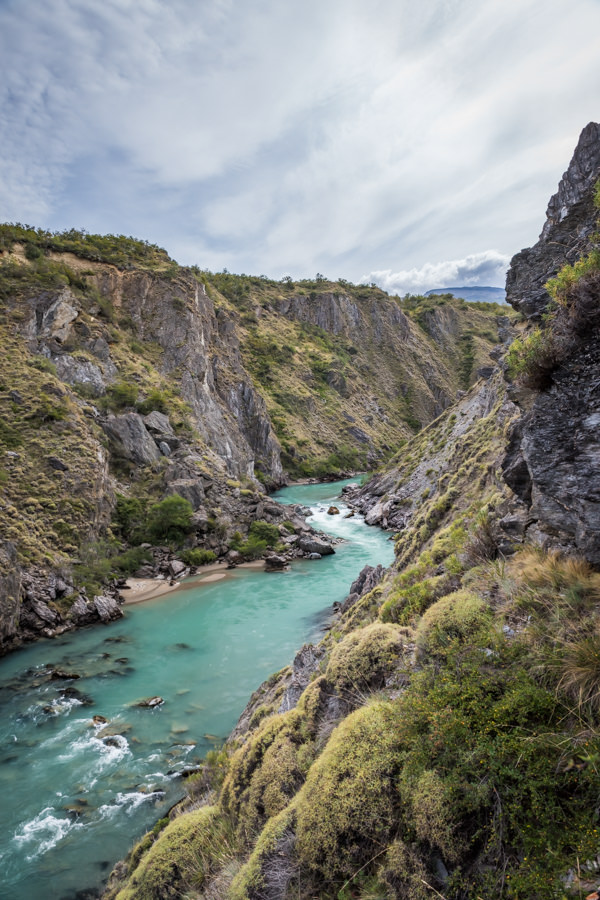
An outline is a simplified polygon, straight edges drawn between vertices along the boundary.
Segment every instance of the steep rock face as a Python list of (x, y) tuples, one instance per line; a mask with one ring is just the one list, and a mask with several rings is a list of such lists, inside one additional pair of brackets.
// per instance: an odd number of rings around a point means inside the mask
[[(532, 523), (528, 536), (544, 545), (568, 549), (573, 547), (595, 565), (600, 563), (600, 496), (598, 492), (600, 401), (600, 337), (598, 333), (600, 314), (600, 280), (592, 274), (581, 279), (572, 291), (569, 303), (572, 311), (584, 304), (586, 308), (585, 323), (570, 334), (567, 350), (551, 374), (549, 385), (543, 391), (512, 390), (523, 413), (514, 429), (504, 464), (507, 481), (519, 496), (529, 504)], [(600, 175), (600, 126), (591, 122), (583, 131), (572, 161), (548, 207), (547, 220), (537, 245), (513, 257), (507, 279), (507, 300), (531, 320), (536, 321), (547, 307), (549, 297), (542, 285), (566, 263), (573, 263), (593, 246), (592, 236), (597, 228), (598, 210), (594, 204), (594, 186)]]
[(100, 294), (115, 303), (122, 314), (129, 317), (139, 340), (157, 344), (162, 350), (160, 370), (180, 383), (182, 397), (192, 408), (195, 426), (206, 442), (223, 460), (232, 474), (253, 476), (255, 465), (277, 484), (283, 480), (278, 441), (272, 431), (263, 400), (253, 387), (251, 379), (242, 364), (235, 327), (226, 310), (216, 310), (203, 285), (181, 269), (176, 279), (168, 280), (142, 272), (120, 272), (112, 267), (99, 267), (95, 278)]
[(572, 264), (591, 248), (593, 234), (596, 229), (596, 214), (594, 204), (593, 189), (600, 173), (600, 125), (592, 122), (583, 130), (569, 167), (562, 177), (557, 193), (550, 200), (544, 225), (538, 242), (531, 248), (522, 250), (513, 257), (506, 281), (507, 301), (529, 318), (538, 320), (542, 315), (550, 298), (543, 285), (566, 263)]
[[(442, 356), (433, 360), (422, 335), (404, 312), (393, 302), (387, 299), (372, 298), (358, 303), (342, 293), (324, 292), (314, 297), (299, 295), (286, 298), (279, 303), (278, 310), (285, 317), (317, 327), (337, 337), (342, 337), (356, 346), (362, 352), (375, 350), (382, 357), (398, 361), (385, 366), (383, 390), (396, 395), (405, 393), (411, 378), (405, 372), (412, 371), (421, 381), (422, 395), (420, 399), (424, 418), (430, 419), (441, 412), (455, 397), (453, 373)], [(340, 393), (347, 391), (347, 384), (343, 380), (338, 388)]]
[(573, 543), (578, 551), (594, 564), (600, 564), (600, 486), (597, 479), (600, 468), (600, 340), (594, 336), (582, 343), (577, 354), (554, 373), (552, 387), (538, 396), (525, 416), (521, 449), (530, 474), (531, 488), (531, 517), (538, 520), (543, 540), (569, 547)]

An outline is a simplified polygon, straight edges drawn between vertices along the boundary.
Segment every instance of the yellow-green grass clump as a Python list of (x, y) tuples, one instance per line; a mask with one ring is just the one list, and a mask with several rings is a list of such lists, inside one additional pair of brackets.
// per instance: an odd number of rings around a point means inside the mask
[(300, 861), (318, 878), (330, 883), (349, 877), (366, 862), (380, 852), (390, 838), (396, 820), (399, 797), (395, 786), (401, 763), (402, 744), (397, 713), (392, 703), (378, 702), (361, 708), (348, 716), (333, 733), (324, 751), (312, 766), (305, 785), (297, 798), (297, 850)]
[(284, 809), (303, 782), (314, 755), (314, 737), (316, 729), (316, 720), (324, 678), (312, 683), (304, 693), (299, 705), (286, 713), (270, 716), (260, 723), (257, 730), (233, 755), (228, 773), (224, 783), (221, 797), (223, 805), (227, 812), (237, 820), (237, 836), (243, 841), (251, 840), (266, 821)]
[(491, 609), (477, 595), (461, 589), (439, 600), (425, 612), (418, 625), (416, 633), (416, 642), (418, 650), (424, 655), (443, 655), (452, 644), (464, 642), (489, 625), (492, 615)]
[(356, 697), (359, 703), (364, 694), (383, 687), (386, 679), (399, 665), (402, 653), (402, 644), (399, 630), (394, 626), (376, 622), (363, 628), (353, 631), (333, 648), (325, 674), (328, 682), (339, 692), (346, 696), (350, 694)]
[(178, 818), (171, 822), (142, 857), (140, 862), (131, 874), (125, 887), (119, 891), (115, 900), (169, 900), (181, 897), (189, 890), (201, 890), (211, 874), (233, 856), (233, 849), (229, 824), (216, 807), (207, 806)]

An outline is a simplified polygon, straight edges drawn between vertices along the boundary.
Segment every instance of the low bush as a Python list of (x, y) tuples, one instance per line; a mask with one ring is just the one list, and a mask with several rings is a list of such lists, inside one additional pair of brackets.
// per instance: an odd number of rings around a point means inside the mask
[(214, 562), (217, 558), (215, 553), (210, 550), (199, 548), (190, 549), (182, 551), (179, 555), (183, 562), (187, 565), (196, 567), (208, 564)]
[(279, 541), (280, 535), (277, 526), (261, 520), (257, 520), (251, 523), (249, 531), (249, 538), (255, 539), (258, 541), (265, 541), (267, 547), (272, 547)]
[(153, 411), (156, 411), (167, 415), (169, 411), (169, 399), (165, 392), (155, 388), (149, 391), (147, 397), (138, 404), (137, 408), (140, 413), (144, 415), (148, 414)]
[(129, 408), (134, 408), (137, 400), (139, 389), (135, 383), (120, 381), (110, 386), (107, 391), (104, 402), (107, 407), (118, 411)]
[(364, 697), (370, 692), (383, 687), (386, 679), (399, 665), (402, 649), (399, 631), (396, 627), (377, 622), (354, 631), (333, 647), (325, 675), (328, 681), (343, 695), (352, 697), (357, 705), (364, 701)]
[(491, 609), (476, 595), (463, 590), (451, 594), (439, 600), (425, 612), (418, 625), (416, 633), (417, 647), (422, 654), (431, 655), (445, 654), (453, 645), (464, 643), (489, 626), (492, 615)]

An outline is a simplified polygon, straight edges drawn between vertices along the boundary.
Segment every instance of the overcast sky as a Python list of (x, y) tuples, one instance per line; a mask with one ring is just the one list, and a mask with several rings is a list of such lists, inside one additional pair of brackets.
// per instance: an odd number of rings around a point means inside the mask
[(301, 278), (320, 272), (333, 279), (371, 280), (400, 293), (456, 284), (501, 284), (509, 256), (538, 238), (548, 201), (570, 159), (581, 128), (600, 117), (600, 0), (251, 0), (0, 0), (0, 221), (20, 221), (52, 229), (79, 227), (91, 231), (130, 234), (163, 245), (177, 261), (210, 269)]

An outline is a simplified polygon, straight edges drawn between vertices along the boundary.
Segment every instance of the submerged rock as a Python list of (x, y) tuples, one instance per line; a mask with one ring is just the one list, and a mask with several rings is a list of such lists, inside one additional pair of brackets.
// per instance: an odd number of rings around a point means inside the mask
[(143, 699), (135, 702), (133, 705), (142, 708), (155, 708), (164, 704), (164, 699), (159, 696), (154, 696), (152, 697)]

